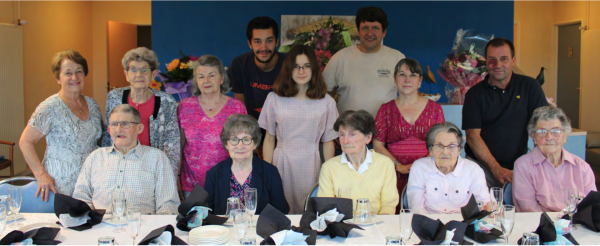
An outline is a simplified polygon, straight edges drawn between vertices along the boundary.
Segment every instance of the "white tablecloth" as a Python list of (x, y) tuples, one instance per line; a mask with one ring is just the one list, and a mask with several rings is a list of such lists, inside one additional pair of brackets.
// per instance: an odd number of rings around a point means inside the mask
[[(317, 245), (339, 245), (343, 244), (356, 245), (384, 245), (386, 236), (399, 234), (399, 215), (386, 215), (384, 216), (378, 216), (383, 222), (373, 225), (363, 227), (365, 230), (359, 230), (353, 229), (348, 238), (343, 238), (337, 237), (332, 239), (327, 236), (318, 236), (317, 241)], [(91, 229), (81, 232), (70, 229), (62, 229), (57, 239), (63, 242), (64, 245), (97, 245), (97, 238), (104, 236), (113, 236), (120, 245), (132, 245), (132, 239), (126, 232), (122, 233), (116, 233), (112, 232), (115, 226), (104, 223), (95, 226)], [(178, 237), (189, 243), (188, 238), (188, 232), (180, 231), (175, 227), (176, 222), (174, 215), (144, 215), (142, 218), (142, 225), (139, 236), (136, 240), (136, 244), (142, 239), (151, 231), (159, 227), (169, 224), (174, 226)], [(526, 232), (535, 230), (539, 224), (540, 217), (541, 213), (517, 213), (515, 227), (509, 239), (509, 244), (516, 244), (518, 239)], [(589, 245), (600, 244), (600, 234), (592, 231), (580, 225), (577, 225), (578, 229), (572, 233), (575, 239), (582, 245)], [(24, 219), (18, 221), (24, 226), (36, 223), (46, 222), (54, 223), (58, 220), (55, 214), (24, 214)], [(451, 220), (455, 220), (462, 221), (462, 217), (459, 213), (449, 215), (427, 215), (431, 218), (438, 218), (445, 223)], [(232, 245), (236, 245), (240, 243), (234, 239), (233, 226), (227, 226), (230, 230), (230, 240), (227, 244)], [(252, 227), (248, 232), (247, 236), (256, 238), (258, 244), (262, 239), (256, 235), (255, 227)], [(301, 215), (288, 215), (293, 225), (298, 225)], [(10, 231), (18, 229), (13, 223), (9, 223), (4, 235)], [(408, 243), (413, 244), (419, 243), (419, 239), (414, 234)], [(558, 213), (548, 213), (554, 221), (558, 220)], [(500, 239), (487, 244), (504, 244), (504, 240)], [(256, 222), (257, 216), (254, 219)]]

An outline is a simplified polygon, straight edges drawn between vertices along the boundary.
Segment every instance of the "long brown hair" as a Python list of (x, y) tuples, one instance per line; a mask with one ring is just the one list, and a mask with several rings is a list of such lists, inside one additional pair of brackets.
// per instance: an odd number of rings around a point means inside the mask
[(284, 61), (282, 69), (274, 83), (273, 90), (276, 94), (282, 97), (295, 97), (299, 92), (295, 81), (293, 80), (292, 75), (297, 56), (304, 54), (308, 58), (311, 68), (311, 79), (308, 83), (308, 90), (307, 88), (306, 96), (311, 99), (323, 99), (327, 93), (327, 87), (323, 79), (322, 73), (315, 52), (311, 47), (304, 45), (296, 45), (291, 48)]

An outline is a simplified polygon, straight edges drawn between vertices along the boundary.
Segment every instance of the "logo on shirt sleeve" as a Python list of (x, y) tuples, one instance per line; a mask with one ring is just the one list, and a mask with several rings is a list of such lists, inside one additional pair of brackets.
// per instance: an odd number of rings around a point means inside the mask
[(377, 71), (379, 79), (380, 78), (390, 78), (391, 71), (388, 69), (378, 69)]

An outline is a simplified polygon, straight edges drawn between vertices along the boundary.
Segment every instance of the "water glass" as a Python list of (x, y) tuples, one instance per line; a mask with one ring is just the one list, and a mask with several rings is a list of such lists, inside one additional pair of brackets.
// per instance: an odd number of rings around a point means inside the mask
[(136, 208), (129, 208), (127, 211), (126, 217), (127, 221), (127, 230), (129, 234), (129, 236), (131, 236), (133, 240), (132, 244), (135, 245), (135, 240), (139, 233), (139, 232), (141, 225), (141, 214), (140, 209)]
[(114, 245), (114, 237), (106, 236), (98, 238), (98, 245)]
[(242, 207), (240, 199), (241, 198), (235, 197), (229, 197), (227, 200), (227, 209), (225, 215), (226, 217), (230, 217), (231, 220), (232, 216), (231, 218), (231, 212), (237, 209), (243, 208)]
[(236, 209), (231, 212), (231, 217), (233, 218), (233, 222), (235, 234), (236, 239), (239, 240), (245, 237), (247, 232), (248, 226), (248, 217), (246, 209)]
[[(13, 217), (16, 221), (22, 202), (22, 194), (21, 187), (9, 187), (8, 190), (8, 201), (10, 210), (14, 217)], [(18, 223), (14, 226), (19, 227), (23, 226), (22, 225), (21, 223)]]
[(0, 205), (0, 234), (1, 236), (4, 232), (6, 228), (6, 225), (8, 220), (7, 209), (5, 205)]
[(255, 188), (247, 188), (245, 191), (245, 197), (244, 201), (245, 203), (245, 207), (248, 213), (249, 219), (249, 225), (250, 227), (254, 226), (253, 221), (253, 217), (256, 211), (257, 207), (257, 189)]
[(522, 241), (522, 245), (539, 245), (539, 235), (535, 233), (531, 232), (527, 232), (523, 234)]
[(112, 192), (112, 207), (113, 217), (112, 222), (118, 224), (118, 225), (116, 229), (112, 232), (119, 233), (126, 231), (120, 226), (123, 224), (123, 220), (127, 210), (126, 204), (126, 200), (124, 192), (121, 190), (117, 189)]
[(515, 220), (515, 209), (513, 205), (503, 205), (500, 209), (498, 216), (501, 226), (502, 232), (504, 236), (505, 240), (505, 244), (508, 245), (508, 238), (510, 235), (513, 229)]
[(370, 204), (369, 199), (367, 198), (360, 198), (358, 199), (357, 200), (356, 207), (353, 218), (353, 221), (357, 223), (370, 223), (372, 219)]
[(576, 229), (576, 228), (573, 224), (573, 216), (577, 211), (577, 206), (580, 200), (579, 199), (579, 193), (577, 189), (571, 188), (567, 188), (565, 192), (565, 197), (566, 211), (569, 215), (570, 218), (569, 231)]
[(413, 232), (411, 222), (412, 224), (413, 212), (409, 209), (402, 209), (400, 212), (400, 236), (402, 240), (402, 243), (406, 244), (410, 239), (412, 235)]
[(351, 188), (349, 187), (340, 187), (338, 190), (338, 198), (346, 198), (350, 199), (351, 197)]
[(502, 188), (496, 187), (492, 187), (490, 190), (490, 198), (491, 210), (494, 214), (494, 224), (497, 225), (498, 221), (496, 217), (497, 217), (499, 211), (503, 203), (503, 192)]
[(401, 236), (393, 235), (386, 237), (386, 245), (401, 245)]
[(256, 239), (254, 238), (247, 237), (240, 239), (240, 245), (256, 245)]

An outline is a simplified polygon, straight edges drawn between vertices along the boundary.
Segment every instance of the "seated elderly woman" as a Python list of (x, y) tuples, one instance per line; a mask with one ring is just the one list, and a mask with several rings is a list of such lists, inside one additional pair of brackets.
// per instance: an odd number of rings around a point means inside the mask
[(527, 129), (529, 135), (537, 146), (530, 152), (517, 159), (514, 166), (513, 195), (516, 212), (552, 212), (561, 211), (565, 205), (565, 189), (570, 188), (575, 188), (584, 196), (593, 190), (597, 191), (594, 174), (589, 164), (582, 159), (566, 151), (563, 147), (572, 129), (569, 120), (563, 111), (559, 108), (551, 106), (545, 106), (535, 110), (528, 124)]
[(217, 164), (206, 173), (206, 178), (205, 189), (209, 195), (207, 199), (208, 206), (212, 209), (215, 214), (221, 215), (226, 213), (227, 209), (227, 199), (230, 197), (239, 197), (243, 204), (245, 193), (246, 188), (256, 188), (258, 202), (256, 212), (258, 214), (269, 204), (286, 214), (290, 211), (290, 207), (285, 199), (281, 177), (276, 167), (262, 160), (253, 154), (253, 152), (260, 142), (262, 135), (257, 120), (251, 116), (243, 114), (232, 114), (225, 122), (220, 135), (221, 142), (229, 154), (229, 158)]
[(460, 209), (467, 204), (473, 194), (477, 200), (488, 204), (490, 197), (484, 173), (480, 166), (474, 162), (460, 157), (463, 140), (463, 135), (460, 129), (450, 122), (436, 124), (431, 127), (427, 134), (426, 141), (430, 156), (415, 161), (412, 167), (407, 186), (407, 195), (410, 209), (415, 213), (425, 214), (460, 213)]
[(350, 188), (350, 195), (353, 200), (360, 198), (368, 198), (376, 214), (394, 214), (396, 207), (399, 202), (399, 196), (396, 185), (397, 180), (395, 168), (391, 159), (366, 148), (367, 145), (373, 138), (376, 133), (375, 122), (372, 116), (364, 110), (355, 111), (349, 110), (340, 115), (334, 125), (334, 130), (339, 132), (339, 139), (343, 154), (330, 159), (323, 164), (320, 171), (318, 197), (337, 197), (339, 189), (343, 187)]

